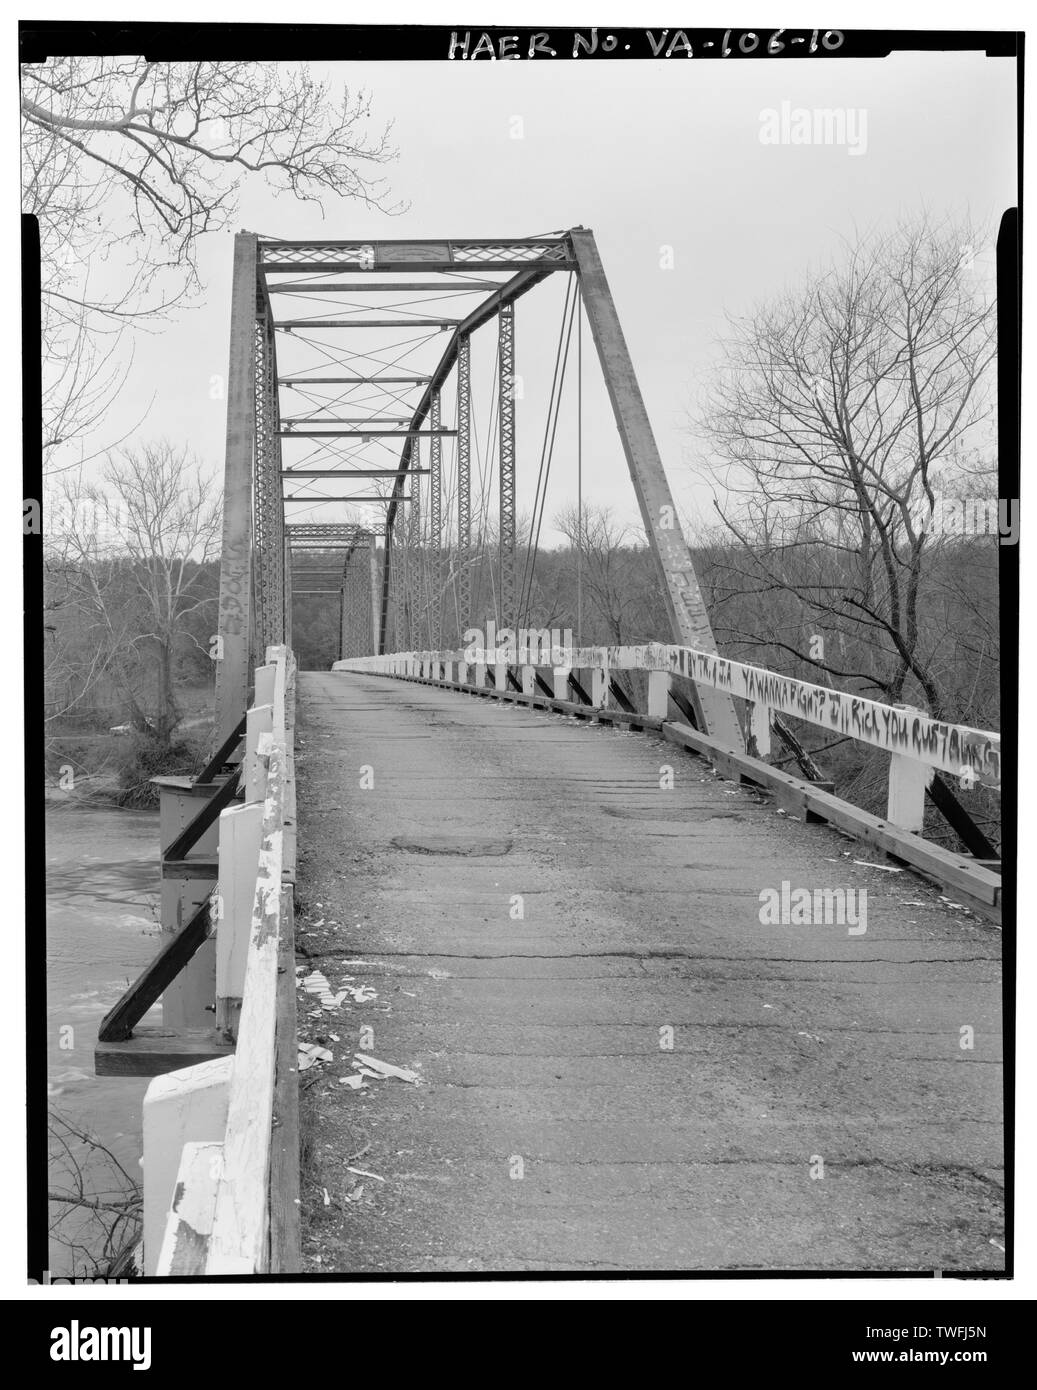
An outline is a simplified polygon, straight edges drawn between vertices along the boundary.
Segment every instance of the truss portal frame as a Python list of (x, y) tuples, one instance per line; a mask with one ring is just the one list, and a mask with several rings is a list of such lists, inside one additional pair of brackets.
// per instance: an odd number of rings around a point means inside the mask
[[(440, 635), (441, 448), (440, 395), (452, 371), (457, 370), (458, 541), (456, 571), (458, 614), (464, 625), (471, 621), (470, 337), (479, 327), (496, 321), (499, 359), (499, 497), (501, 532), (500, 613), (503, 626), (515, 622), (515, 303), (557, 270), (576, 274), (651, 550), (663, 582), (673, 640), (704, 651), (716, 651), (708, 614), (592, 232), (580, 227), (554, 237), (353, 241), (265, 239), (243, 231), (234, 242), (223, 554), (220, 591), (220, 662), (217, 675), (218, 724), (224, 734), (235, 726), (246, 703), (251, 665), (290, 629), (291, 554), (312, 549), (357, 546), (363, 535), (376, 652), (384, 652), (392, 586), (403, 580), (396, 602), (396, 638), (413, 647)], [(329, 402), (330, 415), (289, 413), (292, 427), (282, 427), (279, 390), (371, 384), (389, 394), (420, 390), (420, 397), (404, 411), (396, 472), (383, 471), (392, 489), (361, 500), (384, 505), (384, 515), (365, 528), (345, 523), (285, 524), (283, 484), (292, 471), (281, 467), (282, 440), (309, 438), (317, 450), (351, 449), (353, 439), (395, 447), (385, 435)], [(355, 353), (362, 367), (313, 377), (304, 369), (278, 374), (275, 339), (324, 327), (330, 333), (389, 332), (403, 306), (377, 305), (387, 318), (353, 318), (346, 302), (304, 318), (287, 304), (292, 295), (361, 292), (370, 296), (419, 287), (434, 293), (437, 287), (486, 296), (462, 318), (436, 320), (446, 340), (436, 366), (405, 376), (378, 355)], [(696, 690), (695, 713), (703, 729), (738, 746), (743, 742), (730, 696), (702, 686)], [(411, 515), (397, 528), (399, 507), (407, 502), (408, 472), (416, 465), (421, 434), (430, 439), (429, 537), (422, 536), (419, 479), (412, 480)], [(320, 483), (348, 468), (310, 470)], [(349, 432), (320, 429), (321, 423), (354, 425)], [(374, 536), (386, 538), (380, 562)], [(314, 497), (314, 505), (338, 500), (331, 495)], [(479, 279), (505, 271), (508, 279)], [(369, 418), (385, 413), (384, 399)]]

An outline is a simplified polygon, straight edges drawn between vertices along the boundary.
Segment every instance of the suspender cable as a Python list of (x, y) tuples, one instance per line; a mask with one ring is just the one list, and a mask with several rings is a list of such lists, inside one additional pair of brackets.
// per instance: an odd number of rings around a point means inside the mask
[(531, 569), (531, 548), (533, 539), (532, 532), (537, 513), (548, 450), (548, 444), (559, 381), (559, 366), (566, 337), (566, 322), (570, 312), (570, 300), (574, 279), (570, 276), (566, 285), (566, 294), (561, 319), (543, 440), (540, 458), (534, 499), (530, 538), (527, 542), (520, 594), (520, 612), (523, 623), (527, 617), (528, 595), (532, 588)]
[(582, 646), (582, 394), (582, 327), (583, 315), (582, 286), (578, 283), (577, 354), (577, 549), (577, 631), (576, 646)]
[[(528, 616), (528, 609), (531, 602), (533, 575), (546, 501), (548, 483), (561, 404), (563, 386), (571, 340), (576, 301), (575, 296), (570, 304), (568, 295), (563, 313), (562, 333), (564, 344), (560, 364), (556, 360), (556, 367), (549, 407), (548, 425), (550, 433), (548, 439), (545, 431), (545, 453), (541, 461), (541, 471), (544, 476), (543, 490), (541, 494), (539, 476), (537, 487), (537, 496), (534, 503), (535, 533), (531, 551), (527, 551), (528, 567), (528, 589), (524, 595), (523, 623)], [(568, 311), (568, 323), (564, 317)], [(550, 414), (553, 406), (553, 418)]]

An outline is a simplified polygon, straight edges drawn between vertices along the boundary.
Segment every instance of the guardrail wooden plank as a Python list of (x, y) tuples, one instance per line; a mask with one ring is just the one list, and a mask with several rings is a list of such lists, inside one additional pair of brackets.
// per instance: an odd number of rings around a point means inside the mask
[(181, 1154), (186, 1144), (222, 1141), (227, 1118), (233, 1060), (230, 1056), (155, 1078), (148, 1087), (143, 1104), (143, 1170), (146, 1176), (142, 1218), (145, 1275), (160, 1273), (160, 1255), (169, 1212), (175, 1210)]
[[(261, 838), (256, 842), (250, 883), (248, 943), (236, 1053), (221, 1059), (227, 1063), (226, 1103), (219, 1144), (208, 1144), (208, 1135), (189, 1134), (178, 1159), (180, 1175), (169, 1214), (169, 1246), (163, 1256), (171, 1272), (251, 1274), (270, 1268), (272, 1235), (276, 1268), (298, 1267), (298, 1120), (292, 1109), (291, 1080), (297, 1084), (290, 888), (283, 888), (285, 813), (293, 771), (289, 741), (294, 715), (294, 658), (283, 645), (267, 648), (267, 667), (259, 670), (258, 692), (272, 696), (257, 722), (255, 709), (246, 718), (246, 735), (251, 731), (252, 792), (262, 785), (262, 802), (226, 816), (225, 825), (244, 825), (244, 816), (261, 816)], [(164, 873), (197, 875), (201, 861), (181, 860), (164, 864)], [(204, 1083), (205, 1073), (195, 1065), (182, 1071), (186, 1091)], [(284, 1090), (277, 1093), (277, 1145), (271, 1139), (278, 1054)], [(271, 1222), (269, 1179), (276, 1155), (276, 1220)], [(152, 1158), (151, 1207), (164, 1184)], [(221, 978), (226, 989), (236, 984), (237, 974), (227, 958)], [(164, 954), (190, 943), (181, 932)], [(162, 1084), (174, 1097), (179, 1083), (165, 1077)], [(278, 967), (279, 955), (286, 965), (283, 982)], [(230, 844), (220, 859), (234, 858)], [(287, 1009), (285, 990), (290, 990), (292, 1012)], [(294, 1142), (295, 1177), (290, 1169)], [(177, 1154), (176, 1140), (166, 1150)], [(280, 1206), (285, 1193), (289, 1207)]]
[(203, 1276), (205, 1271), (222, 1155), (222, 1145), (218, 1142), (189, 1142), (183, 1146), (173, 1198), (157, 1263), (157, 1272), (163, 1276)]
[(266, 1271), (268, 1255), (268, 1189), (273, 1105), (277, 978), (280, 919), (285, 761), (284, 744), (274, 735), (269, 756), (263, 833), (249, 951), (223, 1157), (223, 1170), (217, 1196), (207, 1272), (218, 1274), (249, 1274)]
[(220, 818), (219, 869), (220, 911), (216, 929), (216, 1025), (232, 1037), (236, 1036), (247, 964), (255, 889), (255, 874), (262, 841), (264, 809), (261, 803), (225, 809)]
[(243, 764), (243, 782), (246, 804), (263, 803), (266, 793), (266, 766), (258, 752), (263, 735), (269, 735), (273, 727), (273, 705), (249, 708), (246, 718), (246, 749)]
[(273, 706), (277, 665), (275, 661), (255, 668), (253, 675), (254, 691), (253, 707), (260, 707), (266, 705)]
[(282, 1273), (295, 1273), (301, 1270), (300, 1151), (300, 1121), (293, 897), (291, 886), (282, 890), (277, 997), (276, 1065), (270, 1171), (270, 1269)]

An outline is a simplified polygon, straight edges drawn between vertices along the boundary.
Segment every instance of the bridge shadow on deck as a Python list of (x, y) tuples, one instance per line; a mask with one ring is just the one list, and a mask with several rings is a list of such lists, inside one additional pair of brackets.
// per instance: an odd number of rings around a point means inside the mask
[[(659, 738), (409, 683), (341, 672), (300, 675), (297, 735), (299, 848), (297, 932), (301, 979), (319, 969), (336, 995), (346, 986), (371, 986), (377, 997), (329, 1008), (300, 988), (299, 1040), (323, 1044), (335, 1059), (304, 1071), (304, 1262), (309, 1272), (405, 1272), (690, 1270), (1002, 1270), (1004, 1266), (999, 932), (947, 904), (916, 875), (852, 862), (875, 857), (829, 828), (796, 823), (755, 792), (715, 778), (707, 765)], [(761, 924), (761, 890), (867, 889), (866, 926)], [(371, 1078), (352, 1090), (355, 1051), (416, 1072), (421, 1084)]]

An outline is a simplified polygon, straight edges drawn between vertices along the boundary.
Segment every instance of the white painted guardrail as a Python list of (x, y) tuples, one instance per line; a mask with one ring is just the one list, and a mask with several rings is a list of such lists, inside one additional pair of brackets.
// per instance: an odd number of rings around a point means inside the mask
[(936, 769), (953, 775), (965, 786), (1001, 787), (1000, 734), (934, 719), (922, 711), (908, 706), (893, 706), (806, 682), (711, 653), (681, 646), (652, 643), (638, 646), (574, 648), (542, 647), (535, 663), (523, 662), (505, 649), (399, 653), (348, 659), (334, 664), (333, 669), (421, 679), (433, 679), (482, 688), (490, 671), (497, 691), (506, 690), (508, 666), (519, 672), (524, 695), (535, 695), (537, 670), (550, 669), (555, 700), (568, 700), (570, 672), (588, 671), (591, 708), (607, 709), (610, 701), (609, 677), (611, 672), (642, 671), (648, 673), (648, 717), (666, 721), (671, 680), (679, 676), (726, 692), (751, 704), (749, 727), (760, 759), (770, 753), (772, 718), (776, 712), (810, 723), (834, 735), (846, 736), (891, 754), (887, 819), (894, 826), (913, 832), (922, 829), (925, 791)]
[(294, 871), (294, 658), (284, 645), (266, 650), (266, 664), (255, 671), (255, 703), (248, 712), (243, 769), (244, 804), (224, 810), (220, 816), (219, 879), (213, 901), (216, 930), (216, 1018), (218, 1027), (237, 1043), (233, 1055), (155, 1077), (144, 1099), (143, 1156), (144, 1216), (144, 1274), (255, 1274), (269, 1269), (271, 1137), (277, 1058), (279, 952), (284, 924), (291, 921), (291, 885), (284, 882)]

